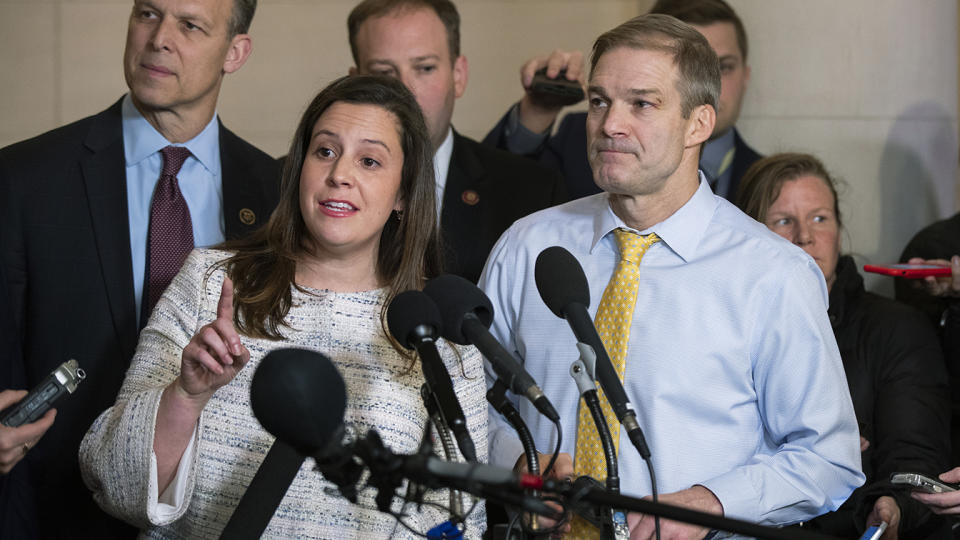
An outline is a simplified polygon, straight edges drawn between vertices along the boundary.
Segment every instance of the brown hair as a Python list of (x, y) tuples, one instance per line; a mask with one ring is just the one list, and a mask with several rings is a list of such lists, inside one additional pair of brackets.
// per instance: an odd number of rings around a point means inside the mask
[[(300, 175), (315, 124), (323, 113), (336, 102), (375, 105), (393, 113), (398, 123), (403, 157), (400, 197), (406, 206), (402, 219), (388, 218), (381, 233), (376, 264), (377, 277), (388, 286), (388, 296), (381, 313), (381, 324), (385, 325), (386, 307), (397, 294), (405, 290), (422, 288), (424, 281), (439, 274), (441, 269), (435, 198), (435, 181), (432, 163), (432, 149), (423, 118), (414, 96), (396, 79), (379, 76), (346, 76), (333, 81), (314, 98), (302, 116), (282, 170), (280, 201), (266, 225), (247, 238), (226, 243), (223, 248), (237, 252), (223, 263), (235, 285), (235, 325), (242, 333), (259, 338), (283, 339), (280, 329), (291, 306), (291, 286), (303, 290), (295, 283), (296, 263), (309, 235), (300, 209), (299, 192)], [(411, 354), (394, 342), (394, 347), (406, 357)]]
[(601, 35), (594, 44), (591, 59), (591, 76), (602, 55), (616, 48), (623, 47), (664, 52), (671, 55), (679, 73), (677, 88), (682, 98), (681, 110), (684, 118), (688, 118), (694, 108), (701, 105), (709, 105), (716, 110), (720, 92), (720, 72), (718, 58), (703, 35), (688, 25), (670, 16), (657, 14), (649, 14), (636, 17)]
[(838, 226), (842, 226), (842, 220), (839, 208), (837, 182), (828, 172), (820, 160), (810, 154), (798, 153), (781, 153), (766, 157), (756, 162), (749, 168), (740, 182), (736, 198), (736, 204), (744, 213), (764, 224), (769, 209), (779, 196), (784, 182), (797, 179), (803, 176), (814, 176), (823, 180), (830, 190), (834, 199), (834, 210)]
[(672, 16), (688, 24), (703, 26), (707, 26), (711, 24), (727, 22), (733, 25), (739, 49), (743, 60), (747, 61), (748, 45), (746, 32), (743, 23), (734, 10), (723, 0), (658, 0), (651, 9), (649, 13), (658, 13)]
[(257, 5), (257, 0), (234, 0), (230, 18), (228, 24), (228, 37), (231, 38), (239, 34), (244, 34), (248, 33)]
[(412, 10), (423, 8), (431, 9), (438, 17), (444, 25), (446, 30), (451, 60), (453, 63), (460, 55), (460, 20), (458, 12), (454, 4), (448, 0), (363, 0), (349, 14), (347, 23), (349, 41), (354, 62), (359, 67), (359, 55), (356, 41), (360, 26), (368, 19), (385, 16), (403, 9)]

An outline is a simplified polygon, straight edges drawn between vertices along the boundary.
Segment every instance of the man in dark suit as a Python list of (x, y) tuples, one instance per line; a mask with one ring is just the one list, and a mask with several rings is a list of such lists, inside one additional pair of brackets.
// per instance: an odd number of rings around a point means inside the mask
[[(670, 15), (691, 25), (704, 35), (719, 58), (721, 69), (721, 93), (714, 131), (702, 151), (700, 164), (715, 193), (731, 201), (735, 200), (740, 180), (748, 168), (761, 156), (746, 144), (735, 127), (750, 75), (750, 68), (747, 64), (747, 38), (743, 24), (731, 7), (723, 0), (658, 0), (650, 12)], [(563, 174), (570, 197), (576, 198), (600, 192), (595, 184), (586, 154), (585, 113), (571, 113), (566, 115), (554, 135), (550, 137), (550, 129), (562, 108), (542, 101), (529, 91), (535, 71), (545, 67), (547, 77), (555, 78), (563, 71), (568, 80), (579, 80), (582, 66), (582, 52), (557, 50), (550, 55), (530, 59), (521, 70), (521, 80), (525, 93), (521, 101), (514, 105), (485, 138), (483, 143), (533, 158)]]
[[(257, 0), (135, 0), (129, 21), (123, 69), (129, 93), (106, 111), (0, 150), (0, 233), (3, 237), (3, 261), (9, 274), (12, 313), (22, 348), (26, 384), (32, 387), (66, 359), (76, 358), (88, 377), (59, 408), (55, 424), (24, 461), (32, 473), (40, 537), (116, 538), (133, 536), (134, 530), (99, 510), (80, 478), (77, 453), (82, 436), (98, 414), (113, 403), (154, 300), (191, 246), (207, 246), (248, 233), (267, 219), (278, 198), (278, 172), (275, 161), (222, 126), (215, 111), (223, 76), (241, 68), (252, 50), (248, 31)], [(185, 160), (172, 166), (169, 153)], [(172, 244), (184, 248), (170, 256)]]
[(423, 112), (435, 151), (434, 164), (437, 181), (441, 230), (446, 246), (446, 270), (477, 282), (488, 253), (502, 232), (518, 218), (566, 200), (562, 183), (558, 175), (534, 163), (482, 145), (455, 132), (451, 126), (454, 103), (465, 91), (468, 75), (467, 59), (460, 54), (458, 11), (450, 0), (365, 0), (353, 9), (348, 20), (348, 29), (355, 66), (350, 69), (351, 74), (381, 74), (399, 78), (414, 94)]

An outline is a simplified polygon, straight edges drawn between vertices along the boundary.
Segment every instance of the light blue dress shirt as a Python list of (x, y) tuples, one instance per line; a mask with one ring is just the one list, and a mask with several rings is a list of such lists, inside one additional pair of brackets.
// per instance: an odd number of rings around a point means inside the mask
[[(656, 232), (662, 240), (648, 249), (640, 264), (639, 292), (632, 324), (624, 385), (650, 446), (660, 493), (674, 492), (700, 483), (719, 498), (727, 516), (775, 526), (800, 521), (837, 508), (865, 478), (861, 472), (858, 429), (838, 349), (827, 315), (827, 291), (821, 272), (810, 257), (715, 195), (702, 176), (700, 186), (691, 199), (668, 219), (641, 233)], [(508, 348), (515, 351), (559, 411), (565, 431), (561, 451), (574, 454), (579, 393), (568, 371), (577, 354), (572, 330), (543, 304), (534, 281), (536, 255), (549, 246), (562, 245), (581, 262), (590, 283), (591, 317), (620, 257), (612, 230), (625, 226), (609, 207), (607, 194), (602, 193), (542, 211), (519, 220), (497, 241), (479, 283), (493, 302), (495, 317), (492, 333)], [(618, 448), (622, 493), (635, 496), (649, 495), (651, 486), (645, 465), (622, 430)], [(491, 462), (512, 467), (523, 450), (511, 428), (495, 413), (491, 413)], [(524, 400), (518, 406), (541, 452), (552, 452), (556, 441), (554, 426)]]
[[(144, 284), (151, 203), (153, 192), (162, 169), (163, 159), (160, 150), (171, 144), (137, 110), (128, 94), (122, 102), (122, 125), (126, 170), (127, 199), (132, 263), (137, 317), (139, 323)], [(219, 128), (216, 113), (213, 118), (197, 136), (185, 143), (175, 145), (188, 147), (192, 154), (185, 162), (178, 174), (179, 186), (191, 214), (195, 247), (210, 247), (226, 239), (222, 205), (222, 183), (219, 147)]]

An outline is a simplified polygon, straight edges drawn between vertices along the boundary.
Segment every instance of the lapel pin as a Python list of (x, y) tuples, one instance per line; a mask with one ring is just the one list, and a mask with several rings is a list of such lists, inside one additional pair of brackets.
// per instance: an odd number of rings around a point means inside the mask
[(461, 198), (464, 203), (471, 206), (476, 205), (480, 199), (479, 195), (476, 191), (472, 190), (466, 190), (462, 193)]
[(239, 218), (241, 222), (245, 225), (252, 225), (256, 222), (256, 218), (255, 214), (250, 208), (244, 208), (239, 211)]

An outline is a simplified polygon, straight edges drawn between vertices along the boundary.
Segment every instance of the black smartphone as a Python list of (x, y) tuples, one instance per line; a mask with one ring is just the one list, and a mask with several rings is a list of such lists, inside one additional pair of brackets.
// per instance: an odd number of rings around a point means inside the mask
[(36, 421), (59, 401), (63, 397), (74, 392), (79, 384), (86, 376), (85, 372), (79, 367), (76, 360), (71, 359), (63, 363), (28, 393), (28, 395), (11, 407), (0, 413), (0, 423), (9, 427), (16, 427)]
[(562, 70), (556, 78), (551, 79), (546, 76), (546, 68), (542, 68), (536, 72), (529, 91), (534, 99), (539, 103), (545, 106), (558, 107), (571, 105), (582, 101), (585, 96), (583, 89), (579, 81), (570, 81), (565, 78), (566, 71)]

